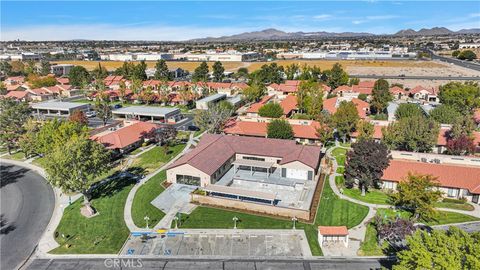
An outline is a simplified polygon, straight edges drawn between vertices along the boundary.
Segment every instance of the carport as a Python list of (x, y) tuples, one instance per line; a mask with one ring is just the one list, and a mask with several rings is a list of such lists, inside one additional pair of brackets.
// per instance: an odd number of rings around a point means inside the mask
[(319, 242), (321, 246), (324, 246), (324, 244), (333, 243), (342, 243), (347, 247), (348, 247), (349, 237), (348, 230), (346, 226), (319, 226), (318, 229), (318, 236)]
[(267, 177), (269, 177), (272, 171), (271, 170), (274, 164), (273, 162), (268, 162), (255, 160), (241, 159), (237, 159), (232, 163), (234, 167), (234, 173), (237, 173), (239, 169), (244, 170), (250, 170), (252, 176), (254, 172), (261, 171), (266, 171)]

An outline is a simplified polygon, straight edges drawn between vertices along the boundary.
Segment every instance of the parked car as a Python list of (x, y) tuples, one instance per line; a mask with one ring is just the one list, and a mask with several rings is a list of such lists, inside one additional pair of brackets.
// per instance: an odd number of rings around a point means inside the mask
[(96, 116), (96, 112), (94, 111), (89, 111), (85, 113), (86, 117), (91, 118)]
[(120, 104), (115, 104), (113, 107), (113, 109), (117, 109), (122, 108), (122, 105)]
[(189, 125), (191, 126), (188, 126), (188, 130), (191, 131), (198, 131), (201, 129), (198, 127), (193, 125)]

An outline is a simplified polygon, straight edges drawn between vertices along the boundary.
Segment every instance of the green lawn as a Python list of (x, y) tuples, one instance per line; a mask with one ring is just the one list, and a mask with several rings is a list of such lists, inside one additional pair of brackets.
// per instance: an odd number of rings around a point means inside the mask
[(135, 155), (143, 151), (145, 149), (141, 148), (138, 148), (134, 150), (129, 153), (131, 155)]
[(332, 156), (336, 158), (338, 166), (344, 166), (345, 164), (346, 155), (347, 149), (341, 148), (335, 148), (332, 152)]
[(205, 130), (201, 129), (199, 130), (194, 132), (194, 137), (196, 137), (203, 133)]
[(345, 172), (345, 167), (343, 166), (338, 166), (336, 172), (336, 173), (340, 174), (344, 174)]
[[(472, 216), (453, 212), (442, 211), (438, 211), (438, 214), (435, 220), (431, 220), (427, 221), (423, 220), (418, 221), (426, 224), (430, 226), (437, 225), (441, 225), (455, 223), (459, 223), (480, 220), (480, 219)], [(387, 209), (378, 209), (378, 213), (381, 215), (384, 215), (388, 217), (393, 217), (398, 214), (403, 218), (408, 218), (412, 215), (408, 212), (399, 210)]]
[(16, 152), (10, 155), (6, 154), (8, 155), (3, 156), (3, 158), (15, 160), (24, 160), (25, 158), (25, 154), (23, 152), (17, 151), (19, 152)]
[(163, 218), (165, 214), (160, 210), (151, 204), (152, 199), (153, 200), (165, 190), (161, 184), (166, 178), (166, 171), (161, 171), (150, 179), (138, 189), (135, 195), (132, 206), (132, 217), (134, 222), (136, 226), (145, 228), (146, 224), (143, 217), (147, 216), (150, 218), (149, 223), (153, 227)]
[(106, 185), (98, 189), (91, 202), (93, 206), (100, 214), (91, 218), (87, 218), (80, 214), (80, 209), (83, 203), (83, 199), (78, 200), (70, 206), (65, 209), (64, 214), (59, 225), (55, 231), (59, 233), (56, 239), (60, 246), (50, 252), (56, 254), (92, 254), (96, 253), (103, 254), (113, 254), (118, 252), (129, 235), (129, 231), (124, 222), (124, 205), (129, 192), (133, 186), (133, 180), (125, 179), (122, 181), (113, 181)]
[(138, 167), (144, 169), (145, 173), (149, 173), (159, 168), (171, 159), (179, 154), (184, 148), (187, 144), (177, 144), (173, 146), (170, 146), (167, 155), (162, 146), (156, 146), (136, 158), (132, 166), (133, 167)]
[(436, 207), (441, 208), (447, 208), (460, 210), (469, 211), (473, 211), (474, 209), (475, 208), (471, 205), (467, 203), (459, 203), (447, 202), (441, 201), (443, 202), (438, 202), (436, 205)]
[[(365, 236), (365, 240), (360, 244), (359, 255), (362, 256), (384, 256), (382, 249), (383, 248), (379, 246), (377, 242), (377, 233), (376, 229), (374, 225), (370, 223), (370, 224), (367, 225), (366, 235)], [(387, 245), (386, 242), (385, 245)]]
[(39, 157), (35, 159), (32, 162), (32, 164), (36, 165), (43, 168), (45, 163), (45, 158), (43, 157)]
[(345, 225), (349, 228), (355, 227), (357, 225), (361, 223), (368, 213), (368, 207), (353, 203), (346, 200), (340, 199), (333, 191), (330, 186), (328, 181), (325, 181), (323, 193), (321, 198), (319, 207), (317, 212), (316, 223), (317, 225), (334, 226)]

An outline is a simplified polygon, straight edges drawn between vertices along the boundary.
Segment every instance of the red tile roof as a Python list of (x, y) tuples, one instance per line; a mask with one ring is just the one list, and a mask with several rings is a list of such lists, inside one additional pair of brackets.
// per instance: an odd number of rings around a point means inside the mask
[(264, 96), (259, 102), (253, 104), (248, 108), (246, 112), (249, 113), (258, 113), (258, 110), (264, 105), (271, 99), (275, 96), (271, 95), (273, 96), (266, 95), (268, 96)]
[(286, 115), (290, 114), (293, 110), (297, 109), (297, 100), (296, 96), (291, 95), (287, 95), (285, 99), (282, 100), (279, 104), (282, 108), (284, 112), (284, 115)]
[(8, 98), (13, 98), (18, 100), (26, 98), (28, 96), (28, 92), (26, 91), (17, 91), (13, 90), (15, 91), (10, 91), (4, 96)]
[(167, 168), (170, 169), (181, 165), (188, 164), (204, 172), (209, 175), (211, 175), (235, 154), (240, 154), (265, 156), (281, 158), (280, 164), (284, 164), (295, 161), (298, 161), (314, 169), (317, 169), (320, 159), (320, 147), (312, 146), (297, 145), (294, 140), (288, 140), (272, 139), (253, 137), (224, 135), (210, 134), (204, 134), (197, 147), (180, 158)]
[(421, 162), (402, 160), (391, 160), (388, 168), (384, 172), (382, 179), (390, 181), (399, 182), (407, 177), (408, 172), (422, 174), (429, 174), (437, 177), (437, 180), (442, 187), (460, 188), (469, 190), (470, 193), (480, 194), (480, 167), (473, 167), (444, 164), (425, 163)]
[[(354, 98), (350, 101), (354, 103), (357, 109), (360, 118), (366, 118), (366, 113), (370, 106), (369, 103), (368, 103), (357, 98)], [(340, 103), (338, 99), (338, 97), (332, 97), (334, 98), (327, 99), (323, 101), (323, 109), (327, 111), (331, 114), (333, 114), (337, 111), (337, 107), (338, 107)]]
[(156, 124), (147, 122), (138, 122), (133, 124), (123, 127), (115, 131), (110, 132), (104, 135), (100, 134), (95, 135), (89, 138), (103, 144), (110, 149), (121, 149), (133, 144), (140, 140), (150, 132), (160, 127)]
[(478, 110), (475, 110), (474, 115), (474, 119), (476, 123), (480, 123), (480, 109), (476, 109)]
[[(242, 121), (236, 121), (227, 126), (224, 130), (225, 134), (243, 135), (248, 136), (267, 137), (267, 127), (268, 123), (264, 122)], [(305, 125), (291, 124), (294, 135), (295, 138), (306, 139), (311, 139), (315, 140), (319, 138), (317, 130), (320, 126), (319, 122), (313, 121), (311, 125)]]
[[(376, 125), (374, 125), (374, 132), (372, 137), (379, 140), (382, 139), (383, 135), (382, 129), (385, 128), (386, 128), (386, 126)], [(351, 137), (355, 138), (360, 134), (358, 133), (360, 132), (356, 131), (351, 134)]]
[(57, 82), (63, 85), (69, 84), (69, 78), (56, 78)]
[(395, 95), (402, 94), (406, 95), (407, 93), (406, 91), (398, 86), (395, 86), (390, 88), (390, 92)]
[(340, 235), (340, 236), (344, 235), (348, 235), (348, 230), (346, 226), (319, 226), (318, 229), (321, 235), (326, 236), (331, 236)]

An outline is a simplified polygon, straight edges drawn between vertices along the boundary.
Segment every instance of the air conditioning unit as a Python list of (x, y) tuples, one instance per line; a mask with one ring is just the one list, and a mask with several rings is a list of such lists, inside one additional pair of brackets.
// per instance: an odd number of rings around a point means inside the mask
[(433, 162), (437, 164), (440, 164), (441, 163), (440, 159), (434, 159)]
[(426, 162), (424, 163), (428, 162), (427, 158), (421, 158), (421, 162)]

